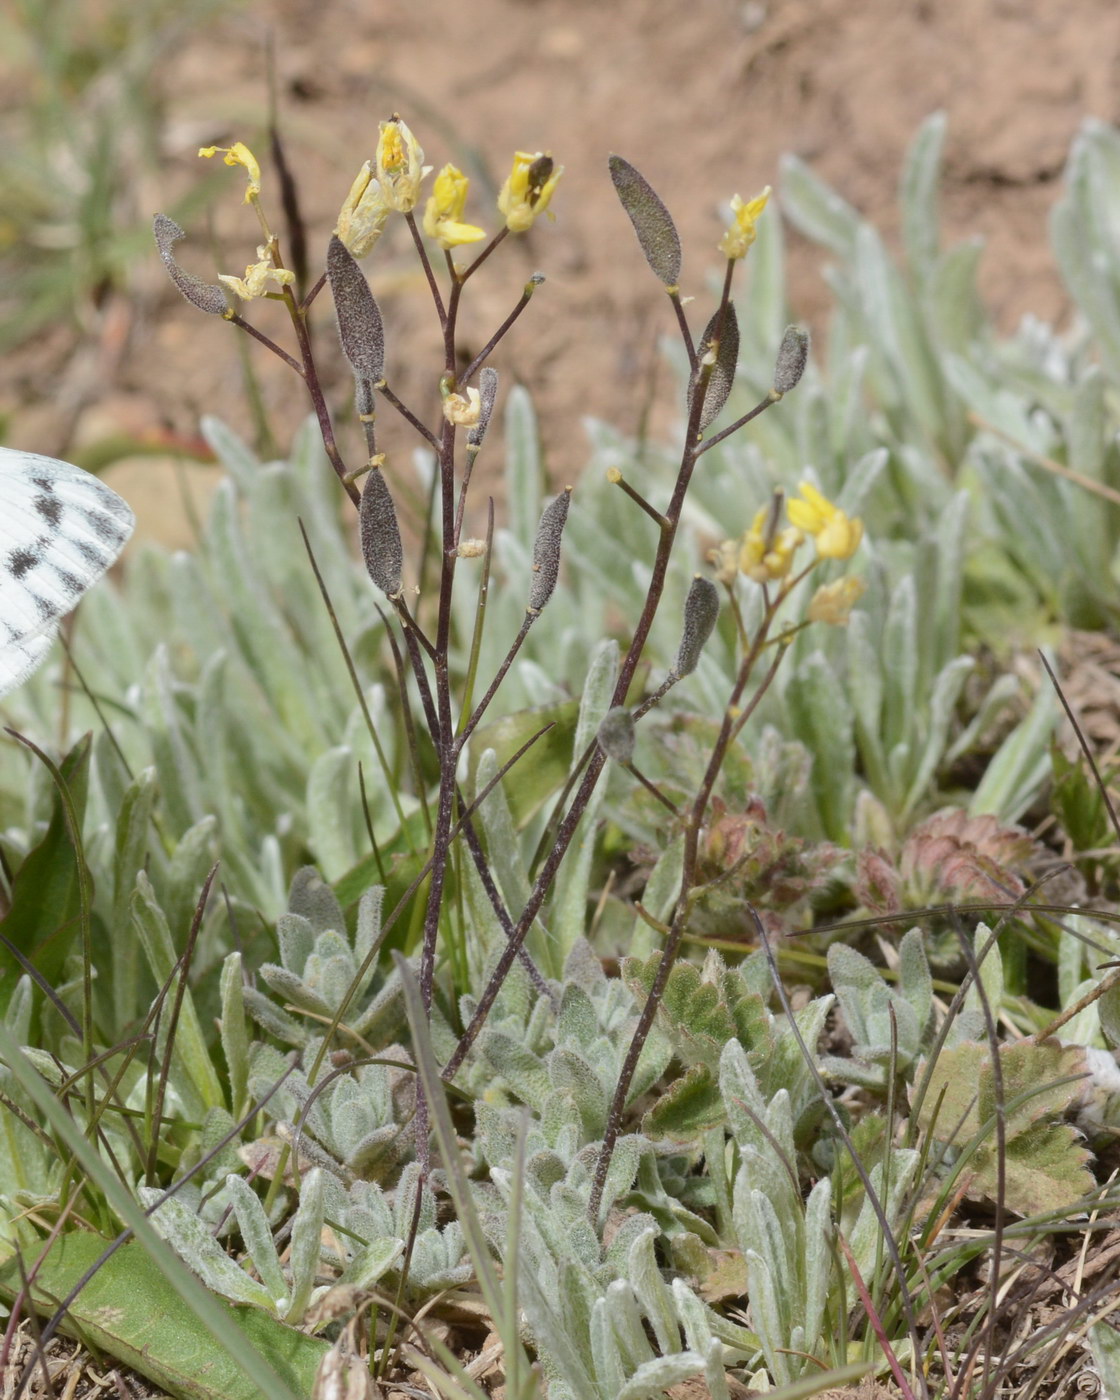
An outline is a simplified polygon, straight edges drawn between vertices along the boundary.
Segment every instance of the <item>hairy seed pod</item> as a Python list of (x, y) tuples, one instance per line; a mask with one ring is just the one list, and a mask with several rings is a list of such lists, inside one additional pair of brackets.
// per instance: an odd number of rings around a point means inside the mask
[(572, 487), (567, 486), (542, 512), (534, 544), (532, 564), (533, 574), (527, 609), (532, 616), (538, 614), (550, 600), (558, 578), (562, 534), (567, 517)]
[(481, 447), (495, 403), (498, 386), (498, 372), (490, 367), (482, 369), (479, 379), (480, 399), (480, 414), (477, 422), (468, 432), (468, 446), (476, 449)]
[(714, 583), (700, 575), (695, 575), (685, 602), (683, 630), (674, 672), (679, 677), (687, 676), (694, 671), (704, 646), (710, 636), (718, 617), (720, 604), (719, 592)]
[(175, 259), (172, 252), (174, 245), (186, 236), (184, 230), (167, 216), (157, 212), (153, 221), (153, 233), (159, 254), (173, 283), (188, 302), (206, 314), (225, 316), (229, 310), (230, 304), (225, 289), (219, 284), (210, 284), (182, 268)]
[(609, 710), (603, 718), (598, 729), (597, 738), (599, 746), (609, 759), (621, 764), (629, 763), (632, 759), (635, 743), (635, 724), (630, 710), (624, 707), (616, 707)]
[(675, 288), (679, 280), (681, 268), (681, 244), (674, 222), (665, 205), (637, 169), (621, 157), (612, 154), (609, 159), (610, 174), (619, 198), (634, 227), (640, 246), (650, 268), (666, 287)]
[(335, 234), (330, 241), (326, 261), (342, 348), (356, 376), (376, 383), (383, 379), (385, 352), (384, 330), (380, 310), (360, 266), (340, 238)]
[(784, 333), (777, 356), (773, 380), (773, 391), (779, 395), (785, 395), (797, 386), (805, 370), (809, 348), (810, 338), (808, 331), (796, 326), (789, 326)]
[(372, 418), (375, 411), (374, 397), (371, 382), (359, 376), (355, 376), (355, 413), (360, 418)]
[(367, 474), (360, 501), (360, 539), (363, 558), (371, 580), (392, 599), (399, 596), (402, 589), (403, 547), (394, 504), (381, 470), (375, 466)]
[[(730, 395), (736, 373), (740, 340), (737, 319), (733, 305), (729, 303), (722, 314), (722, 328), (720, 328), (721, 314), (718, 310), (706, 326), (699, 348), (700, 364), (711, 351), (718, 328), (719, 340), (715, 348), (715, 361), (708, 379), (697, 428), (702, 432), (715, 420)], [(688, 401), (690, 412), (700, 373), (699, 369), (691, 376), (688, 391)]]

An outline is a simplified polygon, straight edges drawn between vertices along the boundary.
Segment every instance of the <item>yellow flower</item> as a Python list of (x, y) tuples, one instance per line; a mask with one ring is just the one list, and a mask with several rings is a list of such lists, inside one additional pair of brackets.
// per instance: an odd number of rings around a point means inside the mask
[(472, 426), (478, 423), (481, 412), (481, 396), (478, 388), (468, 388), (466, 398), (457, 393), (450, 393), (443, 399), (442, 412), (447, 421), (458, 426)]
[(809, 621), (817, 621), (833, 625), (847, 625), (852, 608), (866, 590), (862, 579), (849, 575), (818, 588), (810, 603), (807, 615)]
[(423, 221), (424, 231), (446, 250), (462, 245), (476, 242), (486, 237), (484, 229), (462, 222), (469, 185), (469, 179), (453, 165), (447, 164), (441, 170), (435, 180), (432, 194), (427, 203)]
[(739, 570), (755, 582), (762, 583), (787, 576), (792, 566), (794, 552), (804, 540), (800, 529), (788, 527), (774, 533), (771, 539), (766, 538), (770, 509), (764, 507), (757, 512), (751, 527), (744, 536), (739, 550), (738, 563)]
[(257, 199), (261, 190), (261, 175), (259, 163), (249, 148), (242, 143), (236, 142), (231, 148), (212, 146), (200, 148), (198, 154), (200, 158), (210, 158), (220, 152), (224, 153), (224, 163), (232, 167), (241, 166), (247, 171), (248, 183), (244, 202), (250, 203)]
[(390, 208), (402, 213), (411, 212), (418, 200), (422, 180), (432, 167), (423, 165), (424, 153), (412, 132), (399, 116), (395, 115), (388, 121), (380, 123), (380, 135), (376, 155), (376, 170), (383, 196)]
[(757, 237), (757, 222), (767, 203), (772, 187), (766, 186), (760, 194), (745, 204), (737, 193), (731, 200), (731, 207), (734, 218), (730, 226), (725, 232), (718, 246), (720, 251), (730, 259), (742, 259)]
[(516, 152), (511, 173), (504, 184), (498, 198), (498, 207), (510, 232), (522, 233), (531, 228), (537, 217), (546, 210), (556, 186), (563, 172), (563, 166), (555, 166), (550, 155), (539, 153)]
[(378, 180), (374, 177), (371, 162), (367, 160), (359, 172), (340, 210), (334, 232), (355, 258), (362, 258), (370, 251), (381, 235), (391, 210), (385, 198)]
[(787, 507), (789, 518), (794, 525), (815, 537), (818, 556), (823, 558), (848, 559), (856, 552), (862, 539), (863, 527), (860, 518), (851, 518), (830, 502), (809, 483), (803, 482), (798, 486), (803, 499), (791, 499)]
[(294, 280), (294, 273), (289, 270), (276, 267), (269, 256), (267, 246), (260, 246), (257, 251), (259, 261), (247, 267), (244, 278), (227, 275), (219, 275), (218, 280), (232, 290), (243, 300), (250, 300), (266, 296), (268, 289), (267, 284), (270, 278), (281, 287), (291, 284)]

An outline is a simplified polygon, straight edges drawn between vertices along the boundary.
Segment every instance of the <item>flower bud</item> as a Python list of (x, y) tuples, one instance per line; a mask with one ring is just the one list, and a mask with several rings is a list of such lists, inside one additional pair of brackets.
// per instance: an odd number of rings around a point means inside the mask
[(695, 575), (685, 602), (683, 629), (676, 662), (673, 670), (676, 676), (683, 677), (692, 673), (695, 669), (702, 651), (718, 619), (720, 602), (718, 590), (712, 582), (701, 575)]
[(533, 574), (527, 609), (530, 614), (537, 615), (550, 600), (558, 578), (562, 534), (568, 513), (571, 489), (569, 485), (543, 510), (534, 544), (532, 564)]
[(635, 725), (631, 711), (625, 707), (616, 707), (609, 710), (601, 722), (597, 734), (597, 739), (600, 749), (613, 761), (622, 764), (628, 764), (632, 759), (635, 743)]
[(797, 386), (805, 370), (809, 348), (810, 338), (809, 333), (800, 327), (790, 326), (785, 331), (777, 356), (773, 380), (773, 391), (776, 395), (783, 396)]
[(737, 193), (730, 202), (734, 220), (724, 234), (718, 246), (720, 251), (731, 260), (743, 258), (757, 237), (757, 222), (768, 201), (771, 190), (767, 185), (758, 196), (745, 204)]

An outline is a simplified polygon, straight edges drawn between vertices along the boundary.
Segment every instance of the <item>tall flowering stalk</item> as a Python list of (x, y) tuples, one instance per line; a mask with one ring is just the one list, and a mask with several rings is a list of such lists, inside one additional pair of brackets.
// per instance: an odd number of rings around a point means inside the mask
[[(611, 478), (654, 524), (649, 588), (619, 669), (609, 712), (560, 808), (548, 848), (523, 908), (510, 910), (498, 888), (473, 818), (486, 791), (467, 804), (457, 778), (461, 756), (558, 584), (570, 486), (543, 510), (534, 544), (523, 621), (479, 700), (473, 699), (480, 611), (470, 671), (457, 696), (451, 671), (452, 605), (460, 561), (486, 554), (487, 544), (462, 534), (471, 476), (496, 399), (499, 379), (488, 363), (497, 345), (513, 330), (543, 278), (532, 276), (506, 318), (463, 370), (459, 350), (459, 313), (470, 280), (506, 239), (527, 233), (550, 209), (563, 171), (548, 154), (517, 151), (497, 199), (499, 226), (493, 236), (467, 218), (471, 182), (453, 165), (442, 166), (426, 199), (424, 151), (407, 125), (396, 115), (381, 124), (376, 153), (361, 168), (340, 209), (320, 279), (300, 298), (265, 213), (260, 165), (244, 143), (223, 149), (226, 163), (243, 169), (263, 240), (244, 276), (224, 275), (210, 285), (181, 267), (172, 252), (183, 231), (162, 215), (155, 222), (156, 244), (174, 283), (191, 303), (249, 333), (289, 365), (307, 387), (334, 471), (359, 512), (361, 548), (369, 575), (396, 617), (395, 651), (404, 656), (420, 701), (420, 718), (439, 760), (427, 860), (412, 886), (381, 926), (386, 934), (415, 895), (424, 901), (419, 990), (430, 1015), (452, 849), (460, 837), (507, 941), (442, 1074), (449, 1081), (464, 1061), (515, 960), (521, 960), (542, 995), (555, 995), (528, 955), (525, 940), (554, 883), (608, 761), (616, 763), (667, 805), (685, 834), (683, 872), (657, 975), (641, 1016), (614, 1096), (589, 1208), (597, 1220), (606, 1175), (634, 1071), (694, 906), (701, 893), (700, 844), (712, 792), (725, 756), (768, 686), (793, 631), (812, 622), (843, 624), (860, 593), (859, 580), (845, 577), (821, 586), (802, 621), (782, 631), (777, 618), (795, 588), (824, 561), (849, 559), (859, 546), (863, 527), (805, 482), (795, 500), (764, 503), (740, 539), (726, 541), (713, 553), (714, 579), (697, 575), (689, 591), (677, 660), (660, 686), (635, 706), (629, 700), (663, 594), (689, 485), (705, 451), (746, 425), (796, 387), (806, 364), (808, 337), (794, 327), (785, 334), (768, 395), (728, 426), (708, 437), (735, 383), (740, 335), (731, 296), (736, 268), (751, 248), (770, 193), (732, 201), (732, 218), (718, 246), (726, 261), (721, 297), (700, 335), (693, 335), (680, 288), (682, 261), (679, 238), (668, 209), (637, 170), (615, 156), (610, 175), (647, 261), (669, 297), (690, 367), (683, 448), (669, 501), (657, 506), (614, 470)], [(741, 640), (741, 657), (703, 780), (684, 810), (667, 801), (633, 764), (636, 725), (681, 678), (693, 672), (721, 611), (721, 583)], [(370, 254), (392, 218), (404, 219), (426, 279), (443, 339), (439, 418), (428, 424), (393, 392), (388, 375), (385, 324), (360, 260)], [(440, 544), (436, 598), (414, 609), (396, 506), (393, 463), (377, 443), (377, 401), (396, 411), (436, 456), (435, 509)], [(307, 319), (321, 290), (330, 284), (342, 347), (354, 376), (354, 403), (366, 457), (356, 470), (345, 464), (312, 353)], [(264, 298), (283, 301), (293, 326), (295, 354), (283, 349), (244, 319), (240, 306)], [(762, 589), (761, 619), (749, 633), (737, 599), (742, 588)], [(420, 1161), (426, 1162), (426, 1116), (421, 1096), (417, 1127)], [(323, 1055), (345, 1011), (345, 1002), (323, 1041)], [(459, 264), (452, 254), (476, 246), (470, 262)]]

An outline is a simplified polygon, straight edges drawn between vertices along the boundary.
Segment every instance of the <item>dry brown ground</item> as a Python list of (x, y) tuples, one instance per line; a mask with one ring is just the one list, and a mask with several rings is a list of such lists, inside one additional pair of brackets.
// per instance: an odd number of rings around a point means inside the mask
[[(557, 217), (476, 278), (465, 332), (479, 339), (506, 313), (527, 274), (539, 266), (550, 278), (500, 357), (500, 368), (535, 388), (553, 474), (570, 478), (586, 455), (580, 420), (591, 412), (632, 430), (645, 401), (656, 333), (668, 326), (665, 303), (639, 257), (604, 170), (608, 151), (618, 151), (639, 166), (670, 204), (684, 238), (686, 291), (703, 293), (727, 197), (775, 182), (780, 153), (794, 150), (891, 236), (896, 226), (895, 192), (903, 153), (922, 117), (941, 107), (950, 114), (943, 216), (947, 238), (979, 234), (987, 240), (981, 285), (997, 317), (1010, 327), (1025, 311), (1060, 320), (1066, 303), (1049, 254), (1046, 224), (1070, 141), (1085, 116), (1120, 120), (1120, 8), (1109, 0), (757, 0), (478, 0), (468, 5), (370, 3), (364, 0), (258, 0), (177, 41), (158, 73), (166, 110), (161, 173), (137, 180), (136, 214), (168, 207), (198, 177), (197, 146), (243, 138), (263, 149), (266, 39), (274, 39), (283, 125), (315, 247), (322, 246), (353, 173), (375, 144), (378, 119), (398, 109), (418, 131), (433, 163), (455, 160), (476, 175), (476, 218), (485, 221), (485, 181), (499, 182), (512, 149), (550, 149), (567, 170), (554, 204)], [(84, 341), (59, 333), (0, 368), (0, 407), (11, 415), (10, 444), (56, 452), (114, 434), (191, 433), (202, 411), (249, 429), (234, 334), (179, 302), (153, 258), (135, 271), (128, 296), (113, 298), (89, 318)], [(404, 241), (390, 237), (367, 265), (390, 326), (390, 377), (418, 404), (433, 402), (430, 318)], [(238, 198), (239, 178), (229, 171), (230, 194), (214, 209), (215, 264), (201, 220), (183, 258), (199, 272), (238, 271), (252, 259), (257, 230)], [(819, 250), (790, 234), (792, 313), (819, 327), (828, 308)], [(266, 405), (281, 445), (307, 408), (288, 372), (257, 354)], [(162, 475), (147, 462), (131, 466), (122, 490), (154, 496), (157, 516), (172, 516)], [(283, 332), (275, 307), (257, 315)]]

